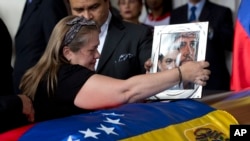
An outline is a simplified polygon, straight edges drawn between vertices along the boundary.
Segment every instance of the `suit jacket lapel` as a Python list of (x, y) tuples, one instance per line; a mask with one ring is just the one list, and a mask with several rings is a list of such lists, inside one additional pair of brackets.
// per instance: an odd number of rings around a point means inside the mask
[(33, 11), (35, 11), (41, 2), (43, 0), (33, 0), (32, 2), (27, 9), (23, 9), (27, 11), (23, 11), (23, 13), (20, 24), (19, 29), (20, 30), (28, 19), (30, 19), (28, 18), (32, 15)]
[(206, 1), (200, 15), (199, 20), (200, 21), (207, 21), (210, 14), (210, 2), (208, 1)]
[(124, 35), (125, 34), (122, 30), (124, 27), (122, 23), (123, 22), (117, 21), (120, 19), (116, 19), (113, 15), (112, 18), (110, 22), (107, 35), (105, 41), (103, 49), (101, 54), (104, 54), (100, 56), (99, 65), (98, 63), (97, 69), (96, 71), (98, 72), (100, 70), (104, 67), (107, 61), (109, 61), (109, 58), (111, 58), (113, 53), (118, 45), (118, 44)]
[(183, 14), (179, 15), (182, 17), (178, 19), (182, 20), (179, 22), (184, 23), (188, 23), (188, 14), (187, 16), (188, 9), (188, 5), (187, 4), (183, 7), (185, 8), (180, 9), (182, 10), (181, 13)]

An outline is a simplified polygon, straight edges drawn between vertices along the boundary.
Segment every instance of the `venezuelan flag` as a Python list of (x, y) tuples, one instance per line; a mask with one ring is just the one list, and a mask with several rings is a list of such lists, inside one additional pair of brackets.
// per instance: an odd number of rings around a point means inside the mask
[(238, 14), (235, 27), (234, 40), (233, 56), (232, 65), (231, 86), (231, 90), (236, 91), (242, 90), (250, 87), (250, 65), (249, 61), (250, 43), (250, 9), (249, 11), (250, 5), (250, 1), (248, 0), (241, 0), (241, 3), (238, 10)]
[(125, 105), (114, 109), (102, 110), (87, 114), (74, 115), (74, 116), (37, 123), (20, 128), (15, 129), (4, 133), (0, 135), (0, 140), (6, 141), (10, 140), (29, 141), (99, 141), (118, 141), (116, 140), (125, 141), (171, 141), (218, 140), (229, 140), (229, 128), (231, 124), (238, 124), (237, 120), (230, 114), (224, 111), (215, 109), (201, 102), (190, 99), (185, 100), (178, 100), (170, 102), (137, 103)]

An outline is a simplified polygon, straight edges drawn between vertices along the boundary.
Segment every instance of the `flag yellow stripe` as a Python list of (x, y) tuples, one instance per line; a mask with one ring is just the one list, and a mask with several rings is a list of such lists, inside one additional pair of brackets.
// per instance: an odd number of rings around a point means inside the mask
[(238, 122), (232, 115), (225, 111), (221, 110), (215, 110), (201, 117), (196, 118), (188, 121), (177, 124), (170, 125), (164, 128), (158, 129), (142, 134), (128, 138), (121, 140), (122, 141), (175, 141), (193, 141), (198, 139), (211, 138), (209, 139), (216, 138), (225, 138), (223, 139), (229, 138), (229, 128), (231, 124), (238, 124)]

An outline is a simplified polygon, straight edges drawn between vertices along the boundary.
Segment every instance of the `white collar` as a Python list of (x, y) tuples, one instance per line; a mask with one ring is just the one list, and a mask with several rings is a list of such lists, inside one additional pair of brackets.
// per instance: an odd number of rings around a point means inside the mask
[(111, 20), (112, 15), (110, 11), (109, 12), (108, 17), (105, 22), (101, 27), (101, 31), (100, 36), (101, 36), (108, 30), (108, 26)]

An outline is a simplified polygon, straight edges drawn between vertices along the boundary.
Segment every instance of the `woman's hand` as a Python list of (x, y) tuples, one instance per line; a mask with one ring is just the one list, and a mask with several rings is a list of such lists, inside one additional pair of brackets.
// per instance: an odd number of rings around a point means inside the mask
[(150, 58), (144, 63), (144, 68), (146, 69), (146, 73), (149, 73), (150, 71), (150, 69), (152, 66), (153, 65)]
[(183, 81), (190, 82), (200, 85), (204, 86), (206, 85), (206, 81), (209, 79), (209, 75), (211, 74), (210, 70), (206, 69), (209, 67), (209, 63), (206, 61), (200, 61), (196, 62), (194, 61), (190, 61), (180, 66), (180, 67), (182, 74)]
[(23, 115), (24, 113), (27, 117), (28, 121), (33, 122), (34, 122), (34, 113), (35, 113), (33, 105), (31, 100), (28, 96), (20, 94), (18, 96), (20, 97), (23, 105), (23, 111), (22, 109)]

